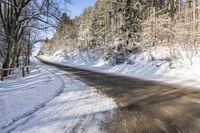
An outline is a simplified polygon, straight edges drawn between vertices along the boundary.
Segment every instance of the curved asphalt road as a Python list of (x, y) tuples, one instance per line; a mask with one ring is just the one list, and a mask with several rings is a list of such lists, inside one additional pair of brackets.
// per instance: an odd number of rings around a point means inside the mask
[(44, 63), (58, 68), (69, 72), (77, 76), (81, 80), (89, 85), (94, 86), (100, 91), (104, 93), (108, 96), (113, 98), (119, 107), (112, 116), (108, 117), (108, 119), (105, 123), (104, 128), (106, 132), (113, 133), (200, 133), (200, 91), (198, 91), (177, 87), (168, 85), (160, 84), (156, 82), (150, 81), (146, 81), (133, 78), (124, 77), (108, 74), (77, 68), (51, 63), (41, 60)]

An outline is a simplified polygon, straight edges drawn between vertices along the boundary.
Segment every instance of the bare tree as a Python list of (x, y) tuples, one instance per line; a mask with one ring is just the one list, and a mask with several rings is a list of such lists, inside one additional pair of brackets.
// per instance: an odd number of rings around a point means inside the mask
[[(19, 57), (15, 55), (18, 53), (20, 40), (24, 34), (31, 34), (27, 32), (31, 31), (29, 29), (35, 28), (40, 29), (44, 29), (50, 26), (50, 27), (54, 27), (55, 25), (55, 21), (59, 21), (60, 17), (60, 12), (58, 2), (60, 2), (61, 1), (53, 0), (42, 0), (44, 1), (38, 0), (0, 0), (0, 21), (2, 22), (2, 26), (3, 30), (2, 29), (1, 33), (4, 37), (3, 41), (5, 42), (7, 46), (6, 48), (5, 57), (3, 63), (3, 68), (8, 68), (15, 67), (17, 58), (19, 58)], [(4, 76), (6, 76), (9, 74), (5, 71)], [(40, 25), (34, 25), (32, 24), (36, 24), (40, 23)], [(28, 47), (28, 51), (30, 52), (30, 47)]]

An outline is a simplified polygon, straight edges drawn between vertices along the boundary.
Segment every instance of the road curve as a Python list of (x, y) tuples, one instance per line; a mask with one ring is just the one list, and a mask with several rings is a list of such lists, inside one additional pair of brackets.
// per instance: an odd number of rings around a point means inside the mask
[(134, 78), (124, 77), (92, 71), (53, 63), (42, 60), (40, 61), (44, 63), (58, 68), (69, 72), (77, 76), (78, 79), (94, 87), (108, 96), (113, 98), (116, 103), (119, 107), (112, 116), (109, 117), (104, 127), (106, 132), (113, 133), (200, 133), (200, 91), (168, 85), (157, 83), (159, 82), (146, 81)]

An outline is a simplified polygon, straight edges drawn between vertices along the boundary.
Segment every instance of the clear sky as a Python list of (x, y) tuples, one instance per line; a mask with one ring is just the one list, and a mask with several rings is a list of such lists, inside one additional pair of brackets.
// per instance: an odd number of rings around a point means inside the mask
[(68, 9), (70, 10), (70, 17), (73, 18), (76, 16), (78, 16), (82, 13), (84, 9), (95, 4), (96, 0), (71, 0), (71, 4), (68, 5)]

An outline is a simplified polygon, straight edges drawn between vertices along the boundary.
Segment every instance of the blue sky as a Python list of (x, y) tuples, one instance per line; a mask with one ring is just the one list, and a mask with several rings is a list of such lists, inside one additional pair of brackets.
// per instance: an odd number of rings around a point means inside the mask
[(68, 5), (68, 10), (70, 10), (71, 14), (70, 12), (70, 17), (73, 18), (76, 16), (78, 16), (82, 13), (84, 9), (95, 4), (96, 0), (71, 0), (71, 4)]

